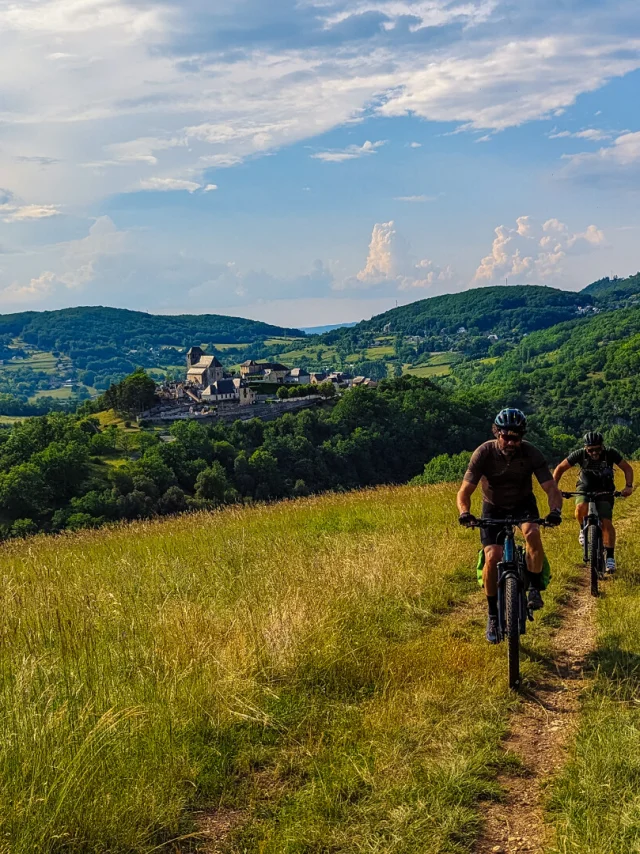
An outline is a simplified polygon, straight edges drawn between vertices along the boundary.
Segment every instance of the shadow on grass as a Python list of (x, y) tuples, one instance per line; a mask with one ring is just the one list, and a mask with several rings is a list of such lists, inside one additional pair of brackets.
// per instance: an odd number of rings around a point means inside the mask
[(620, 700), (633, 701), (635, 702), (640, 694), (640, 655), (622, 649), (612, 640), (611, 642), (592, 653), (588, 658), (589, 665), (596, 674), (596, 683), (594, 687), (599, 693), (606, 693), (615, 697)]

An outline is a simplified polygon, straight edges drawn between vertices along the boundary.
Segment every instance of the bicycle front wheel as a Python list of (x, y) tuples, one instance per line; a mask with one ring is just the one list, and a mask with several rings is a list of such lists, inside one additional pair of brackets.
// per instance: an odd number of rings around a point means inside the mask
[(601, 570), (602, 552), (602, 547), (601, 532), (597, 525), (590, 525), (587, 533), (588, 537), (589, 553), (590, 572), (591, 594), (596, 597), (598, 596), (598, 578)]
[(519, 588), (518, 579), (514, 576), (509, 575), (505, 580), (504, 586), (505, 608), (505, 631), (508, 648), (508, 665), (509, 685), (510, 689), (517, 689), (520, 684), (520, 665), (519, 661), (520, 627)]

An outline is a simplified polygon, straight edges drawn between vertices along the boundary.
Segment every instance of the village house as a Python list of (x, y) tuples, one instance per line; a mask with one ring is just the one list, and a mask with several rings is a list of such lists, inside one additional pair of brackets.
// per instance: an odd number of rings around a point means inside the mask
[(316, 385), (326, 381), (327, 380), (327, 376), (326, 372), (320, 371), (322, 372), (310, 372), (310, 383)]
[(310, 384), (310, 374), (305, 369), (296, 367), (291, 370), (289, 374), (285, 378), (285, 383), (290, 384), (295, 384), (306, 385)]
[(251, 360), (247, 360), (240, 365), (240, 371), (242, 379), (249, 379), (253, 381), (261, 381), (278, 384), (283, 383), (290, 371), (288, 367), (279, 363), (257, 362)]
[(236, 389), (240, 405), (251, 405), (257, 402), (257, 392), (245, 383), (239, 378), (235, 378), (232, 380)]
[(210, 403), (231, 402), (237, 402), (239, 399), (238, 389), (232, 379), (221, 379), (212, 383), (202, 392), (201, 399)]

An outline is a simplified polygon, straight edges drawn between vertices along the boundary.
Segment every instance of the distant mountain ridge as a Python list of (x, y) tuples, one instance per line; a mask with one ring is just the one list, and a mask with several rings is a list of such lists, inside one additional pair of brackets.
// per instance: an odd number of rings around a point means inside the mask
[(329, 342), (333, 342), (341, 335), (356, 335), (360, 333), (383, 333), (424, 336), (456, 333), (461, 327), (471, 334), (523, 335), (573, 319), (589, 308), (603, 310), (614, 309), (640, 301), (640, 273), (624, 279), (603, 279), (591, 284), (580, 291), (568, 291), (541, 285), (508, 285), (473, 288), (462, 292), (431, 297), (392, 309), (347, 329), (336, 329), (322, 336)]
[(264, 340), (270, 337), (291, 336), (303, 336), (302, 330), (277, 326), (258, 321), (216, 314), (200, 315), (159, 315), (117, 308), (98, 306), (81, 306), (66, 309), (38, 312), (31, 311), (0, 316), (0, 335), (18, 336), (43, 350), (55, 348), (63, 352), (86, 343), (96, 345), (115, 344), (121, 347), (143, 344), (184, 347), (191, 344), (212, 342), (230, 344)]

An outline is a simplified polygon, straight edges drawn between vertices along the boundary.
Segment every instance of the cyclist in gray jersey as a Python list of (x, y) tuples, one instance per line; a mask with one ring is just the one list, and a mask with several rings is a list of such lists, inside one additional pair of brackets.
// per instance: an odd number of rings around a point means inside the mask
[(579, 536), (580, 545), (584, 545), (584, 521), (588, 513), (588, 501), (585, 493), (597, 492), (605, 493), (597, 498), (596, 505), (602, 528), (603, 542), (606, 554), (606, 570), (610, 575), (616, 571), (615, 553), (616, 533), (612, 522), (615, 490), (614, 477), (614, 466), (620, 468), (625, 476), (626, 485), (620, 494), (624, 497), (631, 495), (633, 489), (634, 473), (631, 466), (615, 448), (605, 447), (603, 435), (596, 431), (588, 431), (583, 438), (583, 448), (573, 452), (557, 466), (553, 474), (554, 480), (558, 485), (565, 472), (577, 464), (580, 469), (576, 490), (580, 494), (576, 496), (576, 508), (575, 515), (580, 527)]

